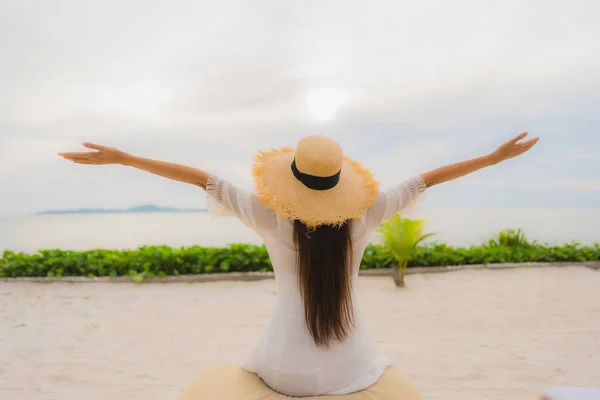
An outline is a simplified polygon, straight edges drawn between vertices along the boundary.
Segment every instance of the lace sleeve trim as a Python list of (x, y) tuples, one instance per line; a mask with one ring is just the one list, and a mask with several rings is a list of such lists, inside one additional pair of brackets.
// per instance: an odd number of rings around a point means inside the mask
[(236, 216), (226, 205), (225, 182), (213, 175), (209, 175), (206, 188), (207, 198), (206, 196), (208, 210), (211, 215), (216, 216)]
[(417, 206), (423, 199), (425, 191), (427, 187), (422, 177), (420, 176), (416, 176), (405, 183), (406, 190), (408, 191), (410, 197), (406, 203), (400, 206), (400, 208), (397, 212), (407, 216), (415, 213)]
[(401, 213), (404, 215), (412, 214), (414, 212), (416, 204), (420, 202), (426, 189), (426, 184), (420, 175), (412, 178), (392, 189), (389, 193), (393, 194), (397, 201), (391, 201), (388, 197), (383, 220), (386, 221), (393, 217), (396, 213)]
[(405, 183), (405, 185), (410, 195), (410, 202), (412, 203), (419, 198), (419, 196), (425, 192), (426, 188), (426, 184), (421, 176), (416, 177), (411, 179)]
[(230, 183), (209, 174), (206, 190), (207, 196), (207, 207), (211, 216), (229, 216), (238, 218), (247, 226), (252, 229), (257, 230), (257, 225), (252, 207), (252, 196), (248, 193), (231, 185)]

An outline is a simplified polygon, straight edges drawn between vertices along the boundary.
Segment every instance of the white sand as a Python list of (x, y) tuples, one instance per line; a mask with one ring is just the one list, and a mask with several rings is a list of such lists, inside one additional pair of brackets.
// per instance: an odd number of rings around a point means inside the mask
[[(236, 363), (246, 357), (258, 340), (274, 300), (274, 281), (252, 282), (150, 285), (114, 284), (52, 284), (0, 283), (0, 400), (97, 399), (176, 399), (201, 367), (212, 364)], [(393, 358), (406, 376), (421, 392), (425, 399), (498, 400), (512, 399), (535, 400), (545, 387), (553, 385), (600, 386), (600, 272), (578, 267), (463, 272), (409, 276), (407, 290), (397, 290), (389, 278), (360, 278), (359, 295), (381, 354)]]

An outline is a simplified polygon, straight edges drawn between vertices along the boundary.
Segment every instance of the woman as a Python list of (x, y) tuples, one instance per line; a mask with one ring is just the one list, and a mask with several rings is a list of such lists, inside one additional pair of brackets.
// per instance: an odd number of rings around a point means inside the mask
[(389, 219), (415, 201), (426, 188), (452, 180), (524, 153), (534, 146), (539, 138), (521, 142), (528, 133), (522, 133), (486, 156), (446, 166), (423, 174), (381, 193), (371, 173), (356, 162), (344, 156), (339, 144), (325, 136), (309, 136), (300, 141), (296, 149), (285, 148), (258, 153), (253, 170), (255, 193), (250, 194), (207, 172), (178, 164), (141, 158), (112, 148), (88, 143), (83, 144), (92, 152), (62, 153), (58, 154), (78, 164), (119, 164), (136, 168), (171, 179), (197, 185), (206, 190), (210, 210), (218, 215), (236, 216), (263, 238), (272, 261), (278, 289), (276, 305), (260, 344), (242, 367), (257, 373), (269, 387), (282, 394), (297, 396), (353, 393), (369, 387), (377, 381), (391, 362), (375, 356), (375, 344), (366, 328), (353, 291), (361, 259), (371, 233), (379, 224)]

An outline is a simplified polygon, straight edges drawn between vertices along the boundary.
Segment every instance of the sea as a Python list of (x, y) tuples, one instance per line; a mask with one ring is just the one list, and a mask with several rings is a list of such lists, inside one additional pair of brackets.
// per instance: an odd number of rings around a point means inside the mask
[[(43, 249), (89, 250), (94, 249), (133, 249), (143, 246), (155, 245), (182, 246), (223, 246), (234, 243), (262, 243), (261, 238), (239, 221), (229, 217), (214, 217), (204, 212), (183, 213), (145, 213), (26, 215), (0, 216), (0, 253), (5, 250), (30, 253)], [(588, 245), (600, 242), (600, 209), (516, 210), (503, 210), (481, 211), (433, 211), (413, 217), (426, 219), (425, 233), (436, 233), (429, 240), (460, 246), (476, 245), (481, 244), (501, 230), (513, 228), (522, 228), (527, 238), (541, 243), (560, 244), (576, 242)], [(378, 244), (381, 239), (375, 232), (370, 240)]]

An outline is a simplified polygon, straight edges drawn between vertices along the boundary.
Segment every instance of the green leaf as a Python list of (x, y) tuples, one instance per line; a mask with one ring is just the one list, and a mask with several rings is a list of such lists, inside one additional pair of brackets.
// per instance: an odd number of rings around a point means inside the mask
[(230, 267), (230, 262), (227, 260), (225, 260), (220, 263), (220, 269), (225, 272), (228, 272)]

